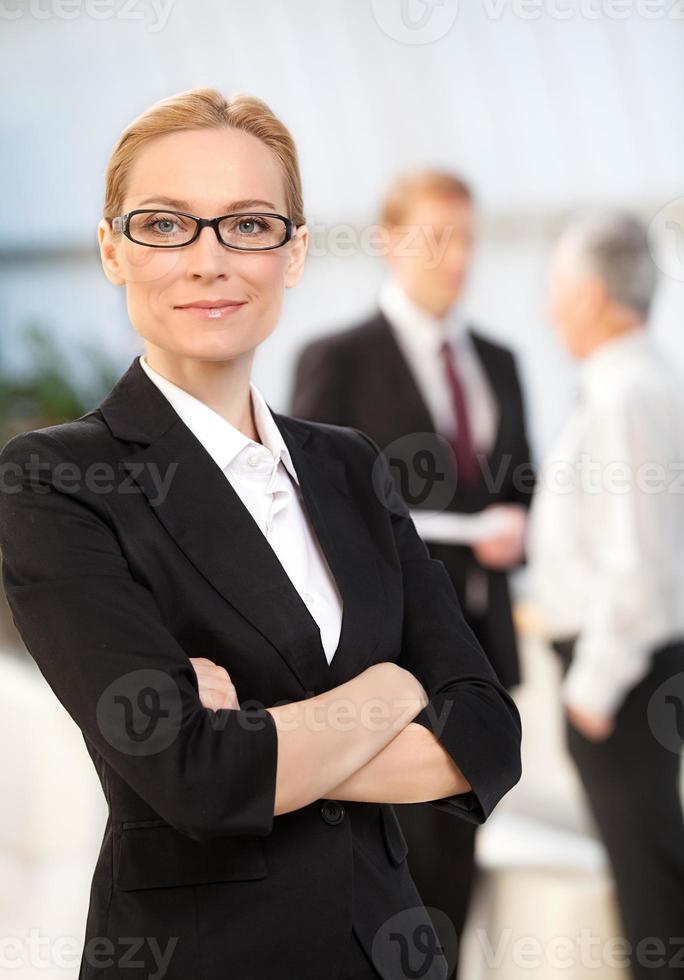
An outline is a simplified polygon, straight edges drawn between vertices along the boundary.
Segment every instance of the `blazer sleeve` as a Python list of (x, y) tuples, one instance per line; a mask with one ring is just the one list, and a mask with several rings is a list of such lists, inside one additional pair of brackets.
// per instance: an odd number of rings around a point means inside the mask
[(15, 624), (26, 647), (60, 702), (79, 726), (84, 737), (140, 798), (177, 830), (198, 841), (222, 835), (268, 835), (273, 827), (278, 743), (274, 719), (265, 708), (208, 710), (200, 702), (197, 678), (186, 652), (166, 626), (152, 592), (132, 575), (113, 526), (105, 494), (97, 492), (58, 438), (44, 429), (13, 436), (0, 452), (0, 543), (3, 584)]
[(404, 610), (401, 650), (398, 663), (421, 681), (430, 701), (414, 720), (434, 733), (471, 784), (471, 791), (428, 802), (433, 806), (476, 824), (482, 824), (502, 797), (519, 781), (521, 774), (521, 719), (514, 700), (500, 682), (476, 638), (464, 619), (454, 587), (442, 561), (431, 558), (411, 519), (408, 508), (397, 488), (384, 455), (376, 443), (361, 430), (355, 430), (372, 448), (376, 457), (372, 463), (374, 488), (391, 515), (392, 531), (403, 574)]

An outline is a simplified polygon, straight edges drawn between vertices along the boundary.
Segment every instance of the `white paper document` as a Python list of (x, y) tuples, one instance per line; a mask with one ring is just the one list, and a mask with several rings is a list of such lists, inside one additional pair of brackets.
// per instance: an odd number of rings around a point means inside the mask
[(472, 514), (424, 510), (411, 510), (411, 516), (421, 538), (427, 541), (448, 544), (473, 544), (506, 531), (510, 517), (504, 513), (495, 511), (491, 512), (484, 511)]

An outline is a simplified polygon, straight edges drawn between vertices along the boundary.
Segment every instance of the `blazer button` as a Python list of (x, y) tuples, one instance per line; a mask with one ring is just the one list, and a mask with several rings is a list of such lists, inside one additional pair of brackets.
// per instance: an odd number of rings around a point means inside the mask
[(328, 824), (333, 825), (339, 824), (345, 818), (345, 810), (340, 802), (329, 800), (323, 803), (321, 807), (321, 814), (323, 818)]

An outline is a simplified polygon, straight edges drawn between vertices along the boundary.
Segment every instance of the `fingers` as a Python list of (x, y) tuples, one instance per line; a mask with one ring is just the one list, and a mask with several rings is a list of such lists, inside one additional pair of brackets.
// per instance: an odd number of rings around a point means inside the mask
[(233, 708), (238, 707), (237, 693), (227, 670), (208, 659), (200, 657), (201, 658), (189, 658), (197, 675), (200, 700), (203, 706), (215, 711), (221, 708)]
[(195, 667), (195, 671), (197, 675), (209, 679), (214, 679), (218, 682), (226, 682), (231, 683), (230, 675), (226, 669), (217, 665), (213, 664), (208, 666), (200, 665)]
[(207, 658), (201, 657), (196, 658), (189, 658), (195, 669), (202, 668), (206, 669), (209, 668), (214, 668), (225, 671), (225, 668), (223, 668)]
[(230, 682), (230, 676), (226, 668), (216, 664), (206, 658), (189, 658), (197, 675), (207, 678), (214, 678), (225, 681)]
[(200, 699), (203, 706), (215, 711), (224, 706), (221, 704), (222, 698), (221, 692), (214, 689), (208, 688), (203, 686), (200, 690)]
[(203, 706), (215, 710), (222, 708), (233, 708), (238, 707), (237, 694), (233, 685), (229, 684), (217, 685), (201, 680), (199, 686), (199, 690), (200, 700)]

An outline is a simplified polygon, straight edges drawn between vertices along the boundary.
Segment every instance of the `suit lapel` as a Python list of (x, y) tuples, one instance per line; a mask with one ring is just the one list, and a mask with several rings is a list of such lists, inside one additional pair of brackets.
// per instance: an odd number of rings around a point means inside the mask
[[(345, 466), (342, 460), (330, 456), (318, 433), (297, 420), (271, 411), (290, 450), (300, 483), (304, 508), (340, 591), (343, 603), (343, 612), (339, 644), (330, 665), (325, 660), (328, 687), (344, 682), (359, 673), (369, 661), (380, 638), (385, 604), (385, 594), (379, 562), (372, 538), (359, 507), (350, 492)], [(308, 437), (302, 441), (299, 437), (305, 430)]]
[[(143, 445), (122, 457), (121, 466), (143, 491), (161, 523), (204, 578), (278, 650), (307, 692), (318, 692), (332, 686), (333, 676), (354, 675), (371, 656), (378, 630), (368, 636), (368, 629), (381, 620), (381, 615), (361, 623), (363, 606), (357, 604), (365, 585), (378, 602), (384, 600), (382, 585), (370, 570), (378, 567), (362, 522), (350, 498), (344, 462), (322, 454), (309, 425), (271, 412), (290, 450), (300, 482), (304, 504), (342, 595), (344, 611), (340, 641), (331, 665), (326, 660), (317, 625), (278, 558), (226, 476), (139, 365), (137, 357), (99, 408), (115, 436)], [(159, 476), (167, 475), (164, 493), (159, 492)]]
[[(413, 374), (397, 342), (394, 331), (381, 311), (376, 321), (382, 327), (383, 345), (387, 355), (382, 358), (385, 369), (391, 380), (392, 389), (401, 393), (402, 425), (405, 418), (406, 424), (402, 432), (421, 431), (437, 434), (432, 416), (427, 406)], [(472, 340), (476, 354), (489, 381), (493, 395), (497, 400), (500, 385), (486, 348), (472, 329), (468, 328), (468, 333)], [(506, 413), (499, 408), (499, 422), (494, 442), (486, 455), (489, 465), (500, 456), (501, 451)], [(391, 407), (394, 420), (399, 406), (392, 402)], [(396, 428), (395, 421), (392, 428)]]
[(381, 330), (383, 352), (382, 357), (383, 371), (393, 391), (401, 394), (398, 403), (393, 400), (388, 403), (394, 420), (393, 426), (397, 424), (396, 411), (401, 410), (401, 424), (406, 420), (405, 432), (419, 431), (435, 433), (434, 421), (416, 381), (414, 374), (407, 362), (403, 352), (398, 344), (394, 330), (383, 313), (379, 312), (376, 321)]

